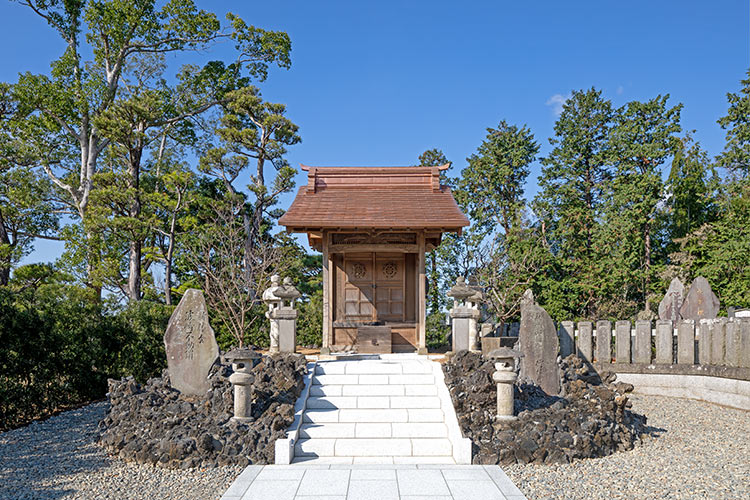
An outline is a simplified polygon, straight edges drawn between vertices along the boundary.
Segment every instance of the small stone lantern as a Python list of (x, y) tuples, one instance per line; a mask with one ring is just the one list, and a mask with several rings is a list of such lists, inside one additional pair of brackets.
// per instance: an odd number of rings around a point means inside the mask
[(294, 301), (301, 296), (300, 292), (295, 288), (290, 277), (285, 278), (281, 286), (279, 275), (272, 275), (271, 280), (272, 285), (263, 294), (262, 299), (268, 306), (268, 310), (265, 314), (270, 321), (270, 353), (283, 352), (296, 352), (296, 319), (299, 313), (294, 308)]
[(516, 360), (524, 355), (520, 352), (506, 347), (502, 347), (489, 353), (488, 357), (495, 360), (495, 371), (493, 374), (493, 381), (497, 383), (497, 410), (496, 421), (515, 421), (517, 418), (514, 414), (514, 384), (518, 378), (516, 371)]
[(233, 420), (245, 423), (253, 421), (252, 412), (252, 385), (255, 380), (255, 376), (251, 372), (252, 368), (257, 365), (261, 358), (260, 354), (249, 349), (234, 349), (226, 354), (225, 358), (232, 363), (232, 367), (234, 372), (229, 378), (230, 383), (234, 386), (234, 413)]
[(453, 308), (449, 311), (452, 322), (452, 350), (454, 353), (460, 350), (478, 350), (478, 330), (477, 325), (480, 318), (479, 304), (483, 299), (483, 295), (481, 291), (474, 287), (470, 287), (465, 281), (464, 277), (458, 277), (455, 284), (449, 291), (447, 295), (453, 299)]

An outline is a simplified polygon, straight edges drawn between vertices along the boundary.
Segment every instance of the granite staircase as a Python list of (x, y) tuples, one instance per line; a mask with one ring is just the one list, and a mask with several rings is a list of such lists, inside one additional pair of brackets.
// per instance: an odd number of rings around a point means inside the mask
[(452, 403), (444, 382), (440, 365), (425, 358), (414, 355), (383, 355), (378, 359), (322, 361), (315, 365), (308, 396), (293, 446), (292, 463), (395, 463), (451, 464), (471, 462), (471, 442), (461, 435)]

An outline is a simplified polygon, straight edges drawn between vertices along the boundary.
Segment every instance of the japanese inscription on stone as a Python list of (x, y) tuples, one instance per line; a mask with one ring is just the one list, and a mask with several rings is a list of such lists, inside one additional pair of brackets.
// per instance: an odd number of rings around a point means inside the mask
[(206, 303), (201, 291), (194, 289), (189, 289), (185, 294), (171, 317), (164, 336), (171, 386), (186, 395), (203, 395), (209, 388), (207, 377), (211, 367), (219, 355), (218, 346), (215, 339), (214, 332), (209, 323)]

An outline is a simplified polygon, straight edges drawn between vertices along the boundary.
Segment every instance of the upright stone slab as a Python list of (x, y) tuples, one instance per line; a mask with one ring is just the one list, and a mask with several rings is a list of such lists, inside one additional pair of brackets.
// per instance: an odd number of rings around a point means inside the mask
[(596, 326), (596, 361), (599, 363), (611, 363), (611, 345), (612, 331), (611, 322), (607, 320), (598, 320)]
[(689, 319), (685, 320), (680, 320), (677, 327), (678, 333), (678, 347), (677, 358), (678, 364), (695, 364), (695, 324), (694, 320)]
[(560, 375), (557, 360), (559, 346), (557, 335), (553, 321), (544, 309), (537, 304), (527, 305), (521, 309), (521, 320), (519, 332), (519, 339), (520, 349), (523, 354), (521, 365), (521, 375), (529, 378), (535, 382), (549, 395), (557, 395), (560, 391)]
[(740, 346), (739, 363), (741, 367), (750, 368), (750, 319), (743, 319), (740, 322), (739, 326), (740, 330)]
[(720, 307), (719, 300), (713, 292), (708, 282), (705, 278), (699, 276), (693, 281), (680, 309), (680, 314), (683, 319), (692, 319), (698, 321), (702, 319), (716, 319)]
[(571, 321), (562, 321), (558, 331), (559, 335), (560, 349), (560, 355), (564, 358), (575, 352), (574, 344), (575, 332), (575, 324)]
[(615, 361), (617, 363), (631, 363), (631, 325), (630, 321), (625, 320), (623, 321), (617, 321), (615, 327), (615, 332), (616, 338), (615, 342), (616, 346)]
[(725, 365), (732, 367), (738, 367), (741, 342), (740, 335), (740, 322), (735, 318), (730, 318), (725, 327)]
[(657, 320), (656, 325), (655, 346), (656, 348), (655, 363), (660, 364), (673, 364), (673, 324), (671, 320)]
[(725, 345), (726, 337), (725, 330), (727, 318), (718, 318), (712, 322), (709, 327), (711, 330), (711, 365), (720, 366), (725, 364)]
[(207, 392), (210, 387), (207, 379), (209, 370), (219, 356), (219, 351), (214, 332), (209, 323), (206, 304), (202, 291), (194, 289), (188, 289), (171, 316), (164, 337), (164, 342), (166, 350), (170, 382), (171, 386), (185, 395), (201, 396)]
[(633, 359), (634, 363), (643, 364), (651, 364), (651, 321), (647, 320), (636, 320), (634, 354)]
[(590, 363), (593, 359), (593, 329), (592, 322), (588, 321), (582, 321), (578, 323), (578, 338), (576, 343), (578, 356)]
[(658, 311), (659, 319), (662, 320), (669, 320), (676, 323), (681, 318), (680, 311), (684, 298), (685, 290), (684, 286), (678, 278), (673, 278), (665, 295), (659, 305)]
[(711, 365), (711, 349), (712, 345), (711, 340), (712, 329), (711, 324), (713, 320), (707, 319), (700, 319), (698, 326), (698, 363), (702, 365)]

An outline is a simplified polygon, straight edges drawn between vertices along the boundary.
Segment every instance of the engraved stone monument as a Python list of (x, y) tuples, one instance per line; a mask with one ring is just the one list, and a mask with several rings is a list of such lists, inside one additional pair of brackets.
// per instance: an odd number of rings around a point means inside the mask
[(693, 281), (680, 309), (680, 314), (683, 319), (691, 319), (697, 321), (704, 319), (715, 319), (718, 313), (720, 304), (718, 299), (712, 290), (707, 280), (704, 277), (700, 276)]
[(680, 309), (682, 305), (685, 294), (685, 288), (679, 278), (673, 278), (665, 295), (659, 305), (658, 312), (660, 320), (667, 320), (675, 322), (681, 319), (680, 313)]
[(164, 337), (171, 386), (186, 395), (202, 396), (210, 387), (207, 379), (209, 370), (219, 356), (219, 351), (214, 332), (209, 323), (207, 309), (203, 294), (200, 290), (188, 289), (170, 318)]
[(520, 351), (525, 355), (521, 362), (521, 376), (529, 378), (537, 384), (549, 395), (557, 395), (560, 391), (560, 374), (557, 362), (559, 343), (555, 326), (551, 318), (545, 310), (533, 301), (533, 295), (524, 295), (521, 311), (521, 320), (519, 334)]

